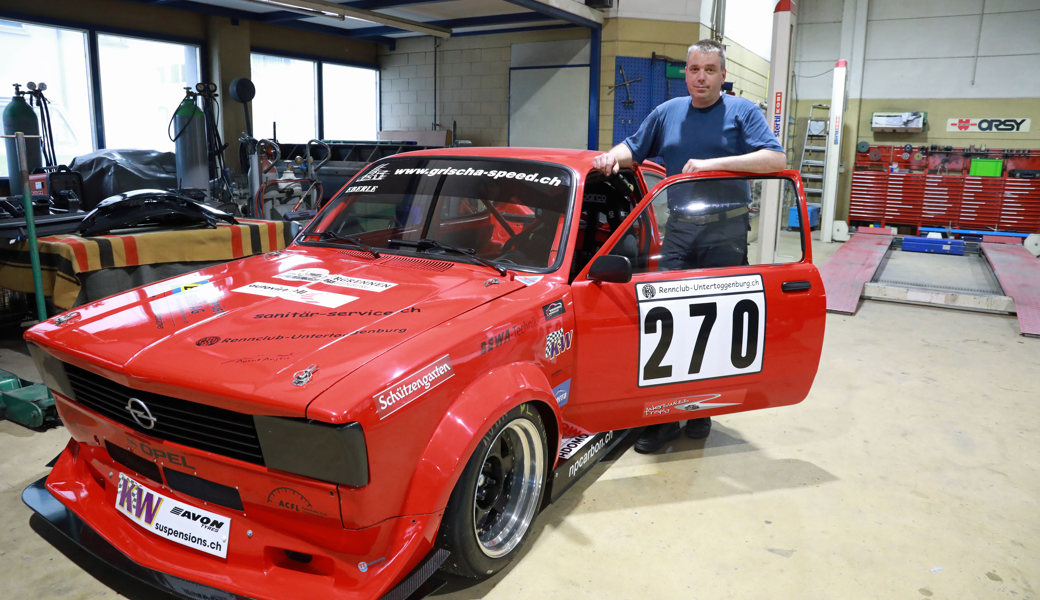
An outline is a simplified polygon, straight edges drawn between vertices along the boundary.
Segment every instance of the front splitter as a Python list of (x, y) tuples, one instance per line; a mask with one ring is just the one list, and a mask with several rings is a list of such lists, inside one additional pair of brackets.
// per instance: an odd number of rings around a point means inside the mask
[[(251, 597), (241, 595), (188, 580), (144, 566), (136, 562), (108, 542), (82, 519), (64, 505), (47, 490), (45, 476), (26, 487), (22, 493), (22, 501), (54, 528), (79, 547), (111, 567), (152, 588), (186, 600), (196, 600), (203, 597), (209, 600), (256, 600)], [(406, 577), (383, 597), (384, 600), (418, 600), (437, 590), (445, 582), (434, 576), (450, 553), (441, 549), (431, 553)]]
[(251, 598), (184, 579), (143, 566), (128, 557), (108, 542), (85, 522), (53, 496), (46, 488), (46, 476), (27, 486), (22, 493), (22, 501), (51, 525), (55, 529), (75, 544), (101, 561), (138, 581), (156, 589), (181, 598), (204, 598), (218, 600), (254, 600)]

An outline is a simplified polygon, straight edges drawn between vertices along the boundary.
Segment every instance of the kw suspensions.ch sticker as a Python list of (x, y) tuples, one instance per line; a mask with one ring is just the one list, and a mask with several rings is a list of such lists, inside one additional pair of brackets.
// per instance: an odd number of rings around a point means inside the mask
[(676, 383), (761, 372), (764, 349), (766, 306), (765, 292), (761, 276), (756, 275), (678, 280), (637, 284), (635, 288), (640, 318), (640, 346), (638, 383), (640, 387)]

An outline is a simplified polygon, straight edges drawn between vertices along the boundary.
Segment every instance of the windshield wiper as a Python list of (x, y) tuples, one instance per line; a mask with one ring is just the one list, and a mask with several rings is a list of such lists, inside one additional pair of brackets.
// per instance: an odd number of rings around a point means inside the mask
[(508, 273), (504, 267), (476, 255), (476, 250), (471, 248), (464, 248), (443, 244), (436, 240), (429, 238), (422, 238), (417, 240), (389, 239), (387, 244), (391, 247), (396, 246), (404, 246), (413, 247), (419, 252), (424, 252), (433, 249), (449, 252), (465, 256), (483, 265), (487, 266), (496, 270), (500, 276), (504, 276)]
[(357, 247), (370, 253), (376, 258), (380, 257), (379, 252), (372, 247), (362, 242), (355, 236), (339, 234), (329, 230), (319, 233), (319, 241), (344, 242), (350, 245)]

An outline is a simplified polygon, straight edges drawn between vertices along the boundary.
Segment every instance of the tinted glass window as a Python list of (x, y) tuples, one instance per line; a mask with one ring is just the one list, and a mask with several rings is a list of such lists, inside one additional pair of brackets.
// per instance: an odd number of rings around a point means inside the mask
[(561, 254), (560, 243), (571, 198), (572, 178), (570, 172), (557, 166), (528, 161), (452, 158), (401, 157), (377, 163), (364, 170), (340, 195), (333, 199), (304, 235), (304, 241), (337, 243), (335, 237), (350, 236), (373, 248), (393, 252), (409, 252), (465, 260), (466, 254), (498, 263), (505, 267), (546, 270), (555, 266)]
[[(785, 178), (764, 177), (760, 178), (729, 178), (689, 179), (676, 182), (661, 190), (632, 224), (610, 253), (629, 257), (635, 272), (645, 272), (722, 267), (752, 264), (772, 264), (798, 262), (803, 259), (802, 234), (804, 225), (797, 207), (797, 190), (793, 181)], [(782, 217), (777, 227), (761, 228), (760, 209), (765, 201), (780, 203)], [(774, 252), (762, 252), (760, 244), (771, 239)], [(661, 244), (656, 242), (651, 229), (656, 227)]]

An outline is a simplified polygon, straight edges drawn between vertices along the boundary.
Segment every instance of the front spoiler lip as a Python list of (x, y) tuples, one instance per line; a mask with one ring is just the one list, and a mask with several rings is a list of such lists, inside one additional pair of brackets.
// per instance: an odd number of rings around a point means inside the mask
[[(192, 600), (202, 597), (217, 598), (224, 600), (256, 600), (253, 598), (185, 579), (160, 571), (146, 567), (134, 561), (107, 541), (84, 521), (52, 495), (46, 487), (46, 476), (25, 487), (22, 493), (22, 501), (55, 529), (81, 548), (108, 565), (146, 585), (176, 597)], [(384, 599), (416, 600), (424, 597), (439, 588), (442, 582), (432, 576), (448, 557), (447, 551), (440, 549), (431, 553), (408, 575), (384, 595)], [(191, 590), (192, 594), (188, 595), (185, 590)]]
[(171, 579), (182, 583), (186, 587), (205, 592), (208, 597), (232, 600), (255, 600), (250, 597), (244, 596), (181, 578), (146, 567), (132, 560), (103, 538), (83, 520), (54, 497), (46, 487), (46, 476), (25, 487), (22, 493), (22, 501), (30, 508), (71, 541), (101, 561), (145, 584), (171, 595), (182, 598), (191, 598), (184, 593), (184, 588), (177, 588), (171, 583)]

